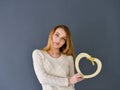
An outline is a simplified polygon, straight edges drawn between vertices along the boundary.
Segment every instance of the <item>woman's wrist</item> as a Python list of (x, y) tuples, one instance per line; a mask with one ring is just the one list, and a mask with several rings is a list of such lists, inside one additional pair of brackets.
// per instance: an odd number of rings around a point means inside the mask
[(71, 85), (70, 78), (69, 76), (68, 79), (68, 85)]
[(72, 77), (68, 77), (68, 85), (71, 85), (75, 83), (72, 81)]

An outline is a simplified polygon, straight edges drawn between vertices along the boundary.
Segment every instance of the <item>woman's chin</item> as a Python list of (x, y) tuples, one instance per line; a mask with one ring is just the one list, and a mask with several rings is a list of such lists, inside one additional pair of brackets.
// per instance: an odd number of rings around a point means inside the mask
[(61, 47), (57, 46), (53, 46), (54, 49), (59, 49)]

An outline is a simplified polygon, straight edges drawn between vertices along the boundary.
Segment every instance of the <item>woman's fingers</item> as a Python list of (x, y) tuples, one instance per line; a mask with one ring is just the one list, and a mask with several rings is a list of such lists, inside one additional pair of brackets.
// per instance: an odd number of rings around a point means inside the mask
[(69, 84), (73, 84), (81, 81), (84, 80), (83, 76), (80, 74), (78, 73), (69, 78)]
[(78, 78), (78, 82), (82, 81), (83, 80), (85, 79), (83, 78)]
[(80, 74), (78, 73), (77, 72), (76, 77), (81, 78), (82, 78), (84, 77)]

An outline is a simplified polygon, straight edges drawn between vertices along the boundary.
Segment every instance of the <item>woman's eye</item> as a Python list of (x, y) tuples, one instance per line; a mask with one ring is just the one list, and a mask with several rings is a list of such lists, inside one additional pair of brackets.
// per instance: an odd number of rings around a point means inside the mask
[(63, 37), (62, 40), (66, 41), (65, 37), (64, 39)]
[(54, 35), (58, 37), (60, 35), (56, 34)]

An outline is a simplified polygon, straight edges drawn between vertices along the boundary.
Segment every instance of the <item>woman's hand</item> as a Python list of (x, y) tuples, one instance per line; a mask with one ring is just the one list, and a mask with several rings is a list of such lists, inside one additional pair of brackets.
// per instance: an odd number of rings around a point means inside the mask
[(78, 74), (75, 74), (71, 77), (68, 78), (68, 81), (69, 85), (74, 84), (83, 80), (84, 80), (83, 76), (81, 74), (77, 73)]

